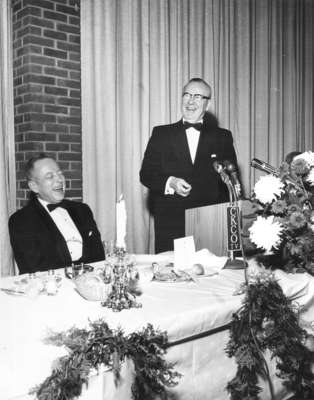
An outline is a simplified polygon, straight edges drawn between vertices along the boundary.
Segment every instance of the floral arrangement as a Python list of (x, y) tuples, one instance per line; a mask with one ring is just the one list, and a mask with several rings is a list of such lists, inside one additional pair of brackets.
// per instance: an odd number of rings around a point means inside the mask
[(255, 220), (249, 229), (249, 239), (257, 260), (261, 262), (264, 266), (283, 269), (288, 272), (302, 272), (307, 271), (314, 276), (314, 213), (313, 209), (314, 203), (314, 153), (309, 151), (294, 157), (290, 164), (285, 161), (273, 174), (263, 176), (256, 182), (251, 200), (254, 208)]
[(314, 361), (314, 337), (299, 326), (298, 313), (291, 300), (287, 299), (271, 271), (266, 270), (257, 273), (248, 274), (248, 280), (244, 288), (244, 298), (242, 306), (238, 313), (233, 315), (230, 330), (230, 337), (225, 351), (229, 357), (234, 357), (237, 364), (237, 371), (235, 376), (228, 384), (226, 388), (230, 395), (230, 400), (258, 400), (262, 389), (259, 385), (259, 377), (263, 377), (268, 383), (271, 400), (275, 398), (267, 364), (263, 353), (268, 350), (271, 358), (276, 360), (276, 372), (289, 392), (294, 394), (293, 399), (314, 399), (314, 374), (312, 368)]
[(69, 354), (58, 359), (50, 376), (42, 383), (33, 389), (30, 394), (36, 394), (37, 400), (72, 400), (81, 395), (83, 385), (88, 385), (88, 377), (92, 371), (98, 371), (101, 366), (105, 366), (109, 370), (113, 371), (116, 383), (119, 383), (121, 365), (127, 357), (133, 361), (135, 373), (135, 378), (132, 388), (132, 396), (134, 400), (153, 398), (155, 394), (166, 395), (166, 387), (175, 386), (181, 375), (173, 370), (174, 366), (164, 360), (164, 355), (168, 346), (168, 341), (166, 333), (155, 330), (151, 324), (139, 332), (135, 332), (125, 336), (121, 329), (111, 330), (103, 319), (90, 323), (89, 329), (72, 328), (66, 332), (50, 334), (46, 341), (47, 343), (66, 347)]

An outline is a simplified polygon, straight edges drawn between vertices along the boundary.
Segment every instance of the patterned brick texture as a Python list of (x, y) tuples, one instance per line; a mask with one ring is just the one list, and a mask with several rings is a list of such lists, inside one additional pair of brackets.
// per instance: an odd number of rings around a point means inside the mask
[(14, 77), (15, 138), (16, 150), (17, 194), (17, 209), (27, 203), (28, 195), (28, 189), (24, 176), (24, 165), (27, 160), (38, 153), (46, 152), (57, 160), (66, 175), (67, 197), (76, 200), (82, 200), (82, 162), (81, 139), (81, 103), (80, 40), (80, 0), (12, 0), (13, 14)]

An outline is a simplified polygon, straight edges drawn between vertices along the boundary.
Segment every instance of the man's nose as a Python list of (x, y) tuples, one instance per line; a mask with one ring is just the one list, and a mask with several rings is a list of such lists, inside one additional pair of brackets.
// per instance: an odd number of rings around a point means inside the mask
[(65, 179), (63, 174), (55, 174), (55, 179), (59, 182), (63, 182), (64, 180)]

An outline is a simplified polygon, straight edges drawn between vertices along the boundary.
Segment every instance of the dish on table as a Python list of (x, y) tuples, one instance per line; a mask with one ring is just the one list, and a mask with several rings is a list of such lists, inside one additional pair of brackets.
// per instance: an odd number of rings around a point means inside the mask
[(112, 286), (111, 284), (105, 284), (103, 278), (98, 274), (94, 272), (87, 272), (77, 276), (73, 281), (79, 294), (87, 300), (92, 301), (105, 301), (107, 298)]
[(18, 296), (23, 296), (32, 297), (36, 296), (40, 294), (56, 294), (61, 285), (62, 281), (62, 277), (59, 275), (54, 273), (50, 275), (46, 273), (39, 273), (37, 274), (31, 274), (18, 279), (11, 283), (10, 286), (0, 288), (1, 291), (7, 294)]
[(165, 265), (161, 265), (157, 263), (153, 263), (153, 281), (162, 282), (181, 282), (194, 281), (194, 278), (188, 273), (184, 271), (176, 271), (175, 272), (173, 263), (170, 263)]

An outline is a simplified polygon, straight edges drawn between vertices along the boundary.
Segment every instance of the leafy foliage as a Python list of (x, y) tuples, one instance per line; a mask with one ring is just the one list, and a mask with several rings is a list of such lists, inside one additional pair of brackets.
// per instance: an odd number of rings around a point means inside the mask
[(88, 378), (92, 370), (98, 370), (102, 365), (113, 371), (116, 383), (119, 383), (121, 365), (127, 357), (133, 361), (135, 370), (135, 381), (132, 386), (133, 399), (136, 400), (152, 398), (152, 394), (166, 394), (166, 387), (176, 386), (181, 375), (174, 370), (174, 365), (166, 362), (164, 358), (168, 344), (167, 333), (155, 330), (150, 323), (141, 331), (125, 336), (121, 329), (111, 330), (104, 321), (101, 319), (90, 323), (89, 329), (72, 328), (66, 332), (60, 333), (53, 333), (46, 339), (47, 343), (66, 347), (70, 353), (66, 356), (59, 358), (50, 376), (40, 385), (31, 391), (37, 395), (38, 400), (69, 400), (81, 395), (83, 385), (88, 383)]
[(234, 314), (230, 329), (230, 337), (226, 349), (227, 355), (235, 358), (237, 365), (236, 376), (228, 383), (227, 388), (232, 400), (258, 400), (261, 388), (258, 384), (258, 377), (261, 376), (270, 380), (267, 364), (263, 355), (267, 349), (276, 361), (277, 374), (283, 380), (283, 384), (299, 399), (314, 399), (314, 374), (311, 369), (314, 362), (314, 352), (305, 346), (308, 333), (299, 326), (297, 315), (291, 301), (287, 299), (279, 285), (275, 280), (273, 274), (264, 272), (249, 281), (245, 291), (245, 296), (242, 307), (238, 313)]
[[(314, 184), (313, 178), (314, 172), (314, 153), (307, 152), (297, 156), (290, 164), (285, 162), (278, 168), (276, 176), (263, 176), (256, 182), (253, 194), (251, 198), (257, 219), (249, 229), (250, 233), (251, 245), (246, 253), (256, 253), (256, 259), (268, 267), (282, 269), (288, 272), (308, 272), (314, 276)], [(265, 230), (264, 226), (268, 227), (267, 235)]]

